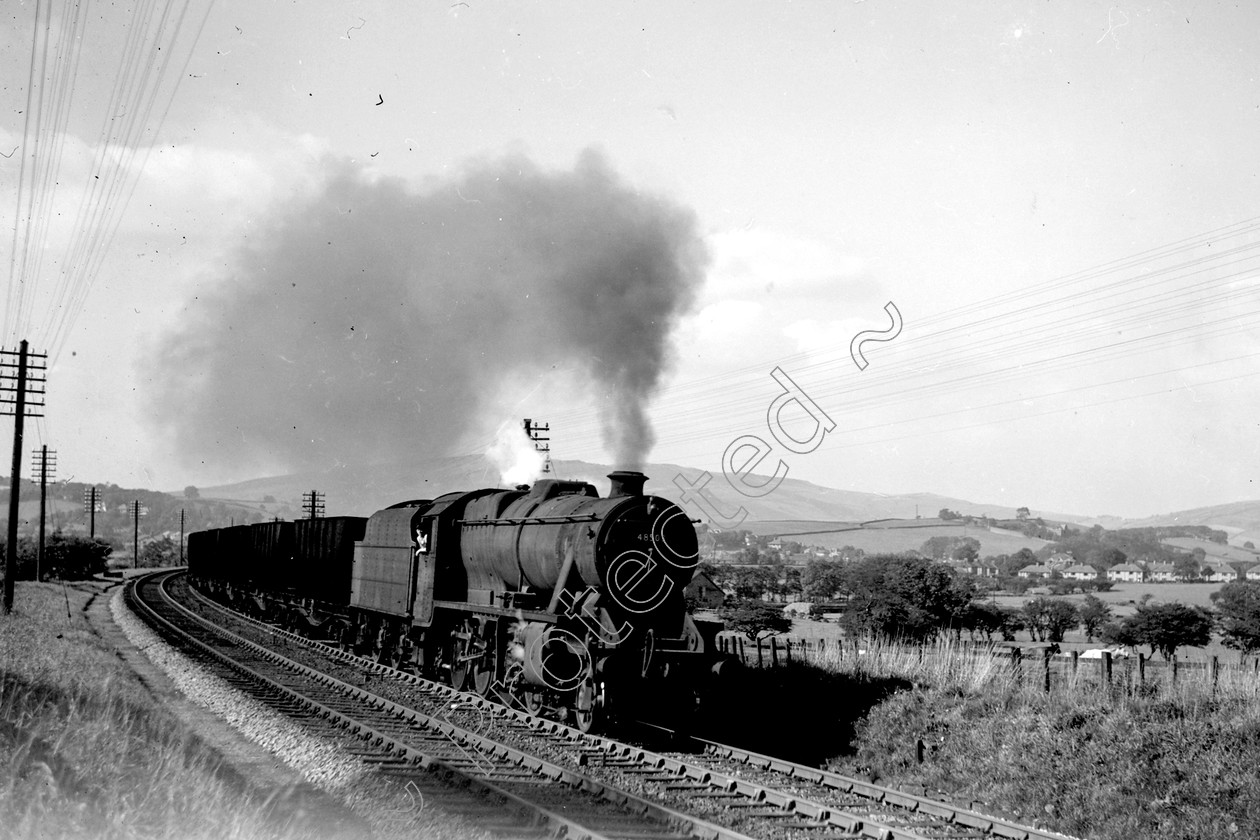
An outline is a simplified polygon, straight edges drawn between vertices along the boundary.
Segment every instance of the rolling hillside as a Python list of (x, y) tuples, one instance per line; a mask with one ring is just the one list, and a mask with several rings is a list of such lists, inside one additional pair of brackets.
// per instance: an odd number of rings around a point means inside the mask
[(1025, 547), (1035, 551), (1049, 542), (1002, 529), (994, 529), (953, 521), (948, 522), (932, 519), (904, 519), (869, 522), (864, 526), (854, 523), (785, 520), (748, 523), (747, 529), (757, 534), (779, 536), (809, 546), (817, 546), (830, 549), (852, 546), (870, 554), (895, 553), (920, 549), (927, 540), (940, 536), (953, 538), (972, 537), (980, 542), (980, 556), (1012, 554)]
[[(260, 500), (267, 496), (300, 508), (302, 494), (315, 489), (325, 494), (327, 515), (366, 515), (385, 506), (407, 499), (430, 498), (454, 490), (501, 485), (497, 469), (481, 456), (472, 455), (365, 467), (346, 467), (328, 471), (262, 478), (235, 484), (199, 489), (205, 499)], [(704, 489), (720, 507), (732, 512), (742, 506), (747, 512), (747, 524), (789, 520), (804, 520), (827, 523), (932, 517), (942, 508), (997, 518), (1014, 518), (1015, 508), (984, 504), (928, 493), (885, 495), (836, 489), (788, 477), (772, 493), (757, 499), (744, 497), (732, 490), (722, 477), (716, 474)], [(648, 464), (643, 470), (649, 477), (645, 491), (683, 503), (683, 491), (673, 482), (676, 477), (685, 486), (699, 482), (703, 470), (670, 464)], [(555, 461), (556, 477), (590, 481), (602, 494), (607, 492), (610, 466), (580, 461)], [(1048, 519), (1080, 521), (1067, 515), (1036, 512)], [(686, 505), (693, 515), (707, 519), (695, 504)]]
[(1120, 527), (1139, 527), (1169, 525), (1203, 525), (1226, 531), (1231, 545), (1241, 546), (1249, 540), (1260, 547), (1260, 501), (1241, 501), (1232, 503), (1186, 510), (1139, 519), (1124, 520)]

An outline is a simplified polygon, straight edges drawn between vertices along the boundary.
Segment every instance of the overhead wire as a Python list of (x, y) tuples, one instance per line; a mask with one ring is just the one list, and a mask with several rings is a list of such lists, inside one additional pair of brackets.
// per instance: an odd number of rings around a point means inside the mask
[[(209, 0), (193, 31), (192, 0), (141, 0), (130, 12), (86, 181), (80, 192), (65, 248), (48, 248), (48, 237), (58, 213), (56, 194), (75, 98), (82, 44), (87, 39), (88, 0), (65, 0), (57, 38), (54, 42), (53, 11), (45, 0), (36, 0), (21, 159), (17, 190), (17, 216), (13, 229), (4, 323), (6, 338), (33, 337), (55, 363), (105, 261), (174, 100), (215, 3)], [(45, 272), (57, 275), (52, 281), (44, 281)], [(179, 76), (171, 80), (172, 69), (179, 68)], [(51, 258), (56, 270), (44, 265)]]
[[(744, 381), (739, 390), (764, 389), (769, 366), (789, 368), (793, 361), (807, 360), (825, 354), (807, 351), (791, 355), (778, 361), (673, 384), (662, 390), (662, 403), (675, 403), (681, 390), (684, 407), (688, 401), (707, 402), (715, 392), (732, 396), (731, 382)], [(908, 356), (913, 349), (917, 359), (906, 362), (903, 366), (921, 364), (921, 359), (928, 354), (932, 345), (953, 339), (961, 328), (973, 334), (979, 324), (1008, 321), (1025, 316), (1039, 316), (1051, 305), (1044, 302), (1025, 306), (1019, 310), (1006, 310), (989, 315), (976, 322), (964, 322), (955, 326), (944, 326), (945, 315), (924, 317), (916, 325), (916, 331), (899, 340), (892, 353)], [(835, 358), (826, 358), (798, 367), (790, 367), (793, 372), (815, 369), (833, 364), (836, 359), (848, 359), (848, 343), (831, 350)], [(1166, 274), (1177, 269), (1184, 269), (1219, 260), (1230, 253), (1218, 253), (1176, 266), (1165, 267), (1155, 274)], [(1106, 289), (1131, 284), (1137, 279), (1151, 280), (1154, 274), (1139, 278), (1126, 277), (1098, 289), (1095, 297), (1104, 299), (1100, 292)], [(596, 409), (585, 409), (565, 414), (571, 420), (594, 418)], [(1029, 296), (1019, 292), (1012, 292), (990, 299), (998, 302)], [(1060, 314), (1060, 323), (1068, 323), (1078, 317), (1071, 308), (1065, 308), (1066, 314)], [(977, 304), (953, 310), (961, 315), (977, 312)], [(1257, 251), (1260, 244), (1252, 244), (1236, 250), (1237, 253)], [(881, 375), (885, 378), (893, 371), (886, 362), (881, 365)], [(921, 325), (934, 324), (943, 325), (935, 331), (924, 332)], [(1031, 335), (1036, 331), (1024, 324), (1019, 331), (1021, 335)], [(996, 355), (1001, 351), (993, 344), (995, 337), (987, 334), (986, 338)], [(1165, 282), (1183, 280), (1187, 274), (1170, 276)], [(1044, 326), (1042, 332), (1059, 329), (1055, 322)], [(757, 383), (749, 384), (747, 374), (757, 374)], [(1132, 304), (1122, 299), (1115, 307), (1126, 308)], [(1071, 303), (1077, 295), (1061, 298), (1057, 301)], [(846, 369), (852, 379), (861, 373)], [(1051, 284), (1039, 284), (1044, 291)], [(989, 303), (988, 308), (995, 308), (995, 304)]]
[[(1062, 370), (1075, 364), (1094, 365), (1123, 358), (1144, 357), (1203, 340), (1241, 334), (1254, 327), (1253, 312), (1234, 311), (1221, 318), (1193, 323), (1192, 313), (1254, 293), (1260, 268), (1253, 261), (1260, 244), (1249, 242), (1161, 265), (1162, 261), (1260, 231), (1257, 219), (1249, 219), (1084, 270), (919, 319), (918, 325), (932, 324), (935, 330), (918, 331), (899, 340), (881, 358), (880, 377), (866, 377), (852, 370), (822, 386), (812, 383), (806, 392), (816, 400), (844, 394), (847, 401), (842, 413), (888, 402), (895, 395), (913, 388), (919, 396), (937, 396), (951, 389), (995, 384), (992, 362), (1018, 358), (1002, 371), (1005, 380)], [(658, 425), (678, 429), (657, 438), (657, 447), (732, 435), (712, 428), (713, 422), (749, 403), (767, 402), (768, 368), (788, 364), (782, 360), (690, 380), (663, 389), (654, 418)], [(794, 376), (848, 359), (847, 344), (823, 353), (806, 350), (789, 358), (809, 363), (791, 369)], [(578, 435), (597, 435), (598, 408), (552, 414), (555, 425), (573, 426)], [(1100, 324), (1112, 331), (1143, 329), (1143, 333), (1114, 341), (1098, 341)], [(1073, 345), (1067, 352), (1037, 352), (1048, 337), (1057, 339), (1053, 347)], [(934, 372), (944, 367), (970, 371), (941, 381)], [(1180, 368), (1167, 366), (1156, 373), (1170, 376)], [(1220, 365), (1234, 360), (1224, 356), (1205, 363)], [(1153, 291), (1134, 295), (1137, 286)], [(1017, 322), (1020, 329), (1001, 329)]]

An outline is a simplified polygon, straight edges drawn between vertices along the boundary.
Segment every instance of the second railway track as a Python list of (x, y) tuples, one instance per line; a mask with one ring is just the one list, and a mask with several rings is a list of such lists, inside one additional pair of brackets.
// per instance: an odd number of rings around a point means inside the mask
[(401, 705), (294, 661), (226, 629), (217, 627), (181, 606), (165, 588), (170, 573), (139, 579), (128, 592), (129, 605), (167, 639), (259, 701), (341, 742), (343, 750), (438, 802), (443, 810), (459, 814), (488, 834), (507, 838), (551, 836), (615, 840), (679, 840), (690, 837), (744, 840), (744, 836), (687, 816), (421, 712)]
[[(694, 741), (697, 753), (659, 752), (578, 731), (381, 665), (241, 616), (190, 592), (197, 609), (234, 624), (245, 635), (307, 663), (297, 667), (332, 671), (340, 676), (302, 677), (320, 686), (332, 685), (372, 711), (360, 726), (379, 752), (364, 756), (393, 773), (415, 773), (420, 766), (437, 765), (446, 773), (464, 774), (496, 789), (495, 796), (524, 799), (544, 779), (584, 793), (577, 804), (549, 802), (543, 821), (562, 836), (776, 838), (805, 837), (815, 840), (861, 837), (883, 840), (927, 840), (931, 838), (1010, 838), (1014, 840), (1062, 840), (1064, 835), (991, 817), (925, 796), (895, 790), (711, 742)], [(569, 816), (590, 805), (591, 793), (599, 803), (596, 812), (616, 804), (606, 835)]]

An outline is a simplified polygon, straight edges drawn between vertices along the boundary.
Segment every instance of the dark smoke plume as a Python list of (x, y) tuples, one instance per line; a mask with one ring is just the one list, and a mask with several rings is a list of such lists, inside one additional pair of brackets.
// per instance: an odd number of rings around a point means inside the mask
[(639, 466), (653, 442), (645, 407), (668, 363), (670, 332), (693, 301), (708, 260), (692, 212), (623, 185), (600, 156), (587, 151), (571, 172), (544, 172), (520, 157), (474, 166), (458, 179), (416, 189), (399, 180), (370, 180), (349, 163), (330, 164), (323, 189), (256, 226), (224, 277), (211, 279), (212, 293), (199, 295), (156, 355), (154, 410), (189, 456), (227, 459), (231, 465), (315, 469), (396, 459), (402, 454), (446, 455), (505, 377), (553, 364), (580, 365), (609, 398), (602, 406), (606, 445), (619, 466)]

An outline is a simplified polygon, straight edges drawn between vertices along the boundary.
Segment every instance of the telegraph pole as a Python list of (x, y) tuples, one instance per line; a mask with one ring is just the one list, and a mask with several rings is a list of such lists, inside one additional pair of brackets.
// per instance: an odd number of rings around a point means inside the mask
[[(42, 417), (46, 362), (46, 354), (29, 353), (27, 340), (21, 340), (18, 350), (0, 350), (0, 405), (0, 414), (11, 414), (15, 417), (7, 542), (3, 591), (3, 614), (12, 612), (14, 593), (14, 581), (17, 569), (17, 537), (21, 458), (25, 416)], [(27, 394), (32, 397), (28, 405)]]
[(138, 567), (138, 521), (141, 516), (147, 515), (147, 508), (143, 508), (138, 499), (128, 505), (129, 511), (133, 518), (134, 523), (133, 540), (133, 569)]
[(185, 510), (181, 508), (180, 525), (180, 565), (184, 565), (185, 514)]
[(95, 535), (95, 514), (99, 500), (98, 489), (94, 486), (84, 489), (84, 510), (89, 513), (90, 525), (90, 539), (94, 539)]
[(35, 581), (41, 580), (42, 559), (45, 551), (46, 491), (48, 482), (53, 476), (56, 466), (56, 452), (48, 449), (47, 445), (42, 445), (40, 449), (33, 451), (33, 472), (38, 471), (40, 484), (40, 511), (38, 548), (36, 558)]
[(303, 494), (303, 511), (307, 513), (309, 519), (315, 519), (323, 516), (325, 508), (324, 501), (324, 494), (315, 490)]

